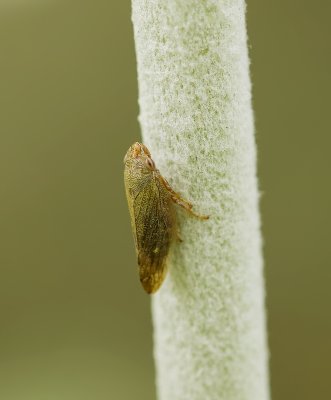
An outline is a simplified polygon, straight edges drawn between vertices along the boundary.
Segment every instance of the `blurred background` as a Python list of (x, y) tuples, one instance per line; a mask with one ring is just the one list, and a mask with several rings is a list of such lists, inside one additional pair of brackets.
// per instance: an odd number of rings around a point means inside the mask
[[(0, 279), (0, 400), (100, 400), (155, 399), (150, 298), (142, 291), (137, 277), (135, 256), (122, 180), (122, 159), (127, 149), (139, 136), (135, 55), (129, 1), (17, 0), (0, 0)], [(271, 379), (273, 400), (305, 400), (331, 398), (330, 373), (331, 346), (330, 291), (331, 276), (330, 225), (331, 184), (330, 133), (331, 51), (330, 2), (318, 0), (264, 2), (248, 0), (248, 27), (257, 133), (260, 184), (263, 194), (261, 206), (265, 247), (269, 343), (271, 351)]]

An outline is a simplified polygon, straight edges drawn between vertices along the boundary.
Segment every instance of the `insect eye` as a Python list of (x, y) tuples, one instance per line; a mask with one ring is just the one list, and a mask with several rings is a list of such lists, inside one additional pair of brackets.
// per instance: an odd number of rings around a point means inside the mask
[(154, 169), (155, 167), (154, 161), (150, 158), (146, 158), (146, 163), (147, 165), (150, 169)]

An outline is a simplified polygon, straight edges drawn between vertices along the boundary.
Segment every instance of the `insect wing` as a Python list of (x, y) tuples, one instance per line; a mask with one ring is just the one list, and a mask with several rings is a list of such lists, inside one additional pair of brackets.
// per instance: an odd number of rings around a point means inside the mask
[(155, 292), (160, 286), (164, 279), (166, 272), (166, 260), (174, 232), (174, 209), (169, 194), (164, 188), (157, 178), (153, 177), (148, 184), (143, 185), (133, 200), (132, 208), (135, 239), (137, 251), (140, 280), (145, 290), (149, 293)]

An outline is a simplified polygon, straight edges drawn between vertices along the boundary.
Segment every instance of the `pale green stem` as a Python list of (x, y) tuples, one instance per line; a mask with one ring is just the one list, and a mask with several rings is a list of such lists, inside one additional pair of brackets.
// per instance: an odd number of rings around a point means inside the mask
[(210, 221), (200, 221), (178, 211), (182, 241), (173, 245), (169, 260), (169, 274), (159, 292), (153, 296), (153, 311), (158, 400), (267, 400), (269, 396), (264, 307), (264, 285), (263, 281), (255, 147), (245, 20), (245, 2), (241, 0), (132, 0), (134, 29), (138, 66), (140, 118), (144, 141), (148, 146), (159, 169), (175, 189), (192, 202), (196, 211), (210, 215)]

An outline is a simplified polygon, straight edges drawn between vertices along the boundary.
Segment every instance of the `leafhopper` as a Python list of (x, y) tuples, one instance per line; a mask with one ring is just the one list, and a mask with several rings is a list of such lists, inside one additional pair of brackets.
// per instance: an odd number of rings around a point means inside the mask
[(144, 144), (136, 142), (128, 150), (124, 159), (124, 178), (126, 193), (130, 215), (138, 262), (140, 281), (145, 291), (150, 294), (156, 292), (164, 280), (167, 270), (167, 258), (170, 246), (176, 238), (181, 241), (178, 231), (175, 208), (177, 204), (193, 216), (205, 221), (209, 216), (198, 214), (192, 210), (192, 204), (184, 199), (176, 192), (172, 188), (156, 167), (149, 151)]

